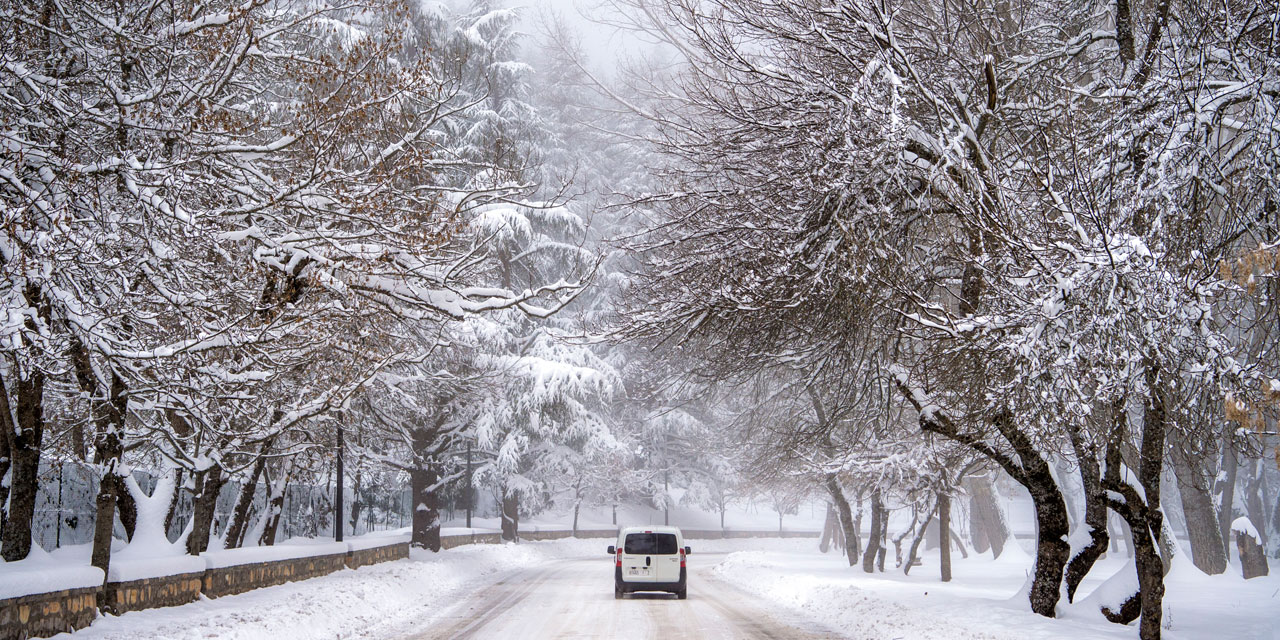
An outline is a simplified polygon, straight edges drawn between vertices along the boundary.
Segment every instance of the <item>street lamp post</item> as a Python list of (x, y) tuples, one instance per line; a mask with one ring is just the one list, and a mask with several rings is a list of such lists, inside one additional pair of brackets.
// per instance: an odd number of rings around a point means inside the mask
[(343, 503), (344, 459), (343, 453), (344, 449), (344, 429), (340, 418), (337, 427), (336, 485), (335, 494), (335, 511), (334, 520), (335, 542), (343, 542), (343, 517), (344, 507)]

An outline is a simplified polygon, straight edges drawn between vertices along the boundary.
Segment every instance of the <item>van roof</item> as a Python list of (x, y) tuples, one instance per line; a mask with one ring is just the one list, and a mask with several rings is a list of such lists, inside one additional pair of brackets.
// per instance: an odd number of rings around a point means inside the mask
[(642, 525), (638, 526), (620, 527), (619, 534), (654, 532), (655, 533), (671, 533), (681, 535), (681, 531), (678, 527), (661, 525)]

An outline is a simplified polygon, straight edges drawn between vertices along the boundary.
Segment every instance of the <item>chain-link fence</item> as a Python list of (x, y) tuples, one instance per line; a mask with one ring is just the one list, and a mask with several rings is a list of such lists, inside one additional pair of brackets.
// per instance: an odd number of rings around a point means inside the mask
[[(102, 473), (91, 465), (75, 462), (54, 462), (42, 464), (32, 540), (48, 551), (61, 547), (87, 544), (92, 541), (96, 514), (95, 499)], [(358, 494), (350, 485), (344, 491), (345, 533), (349, 535), (408, 526), (410, 519), (410, 497), (407, 487), (361, 486)], [(293, 537), (325, 537), (333, 535), (333, 486), (294, 483), (287, 486), (277, 540)], [(222, 487), (215, 510), (214, 536), (222, 536), (228, 526), (243, 485), (233, 480)], [(179, 492), (169, 538), (176, 541), (189, 524), (193, 513), (192, 493), (184, 488)], [(263, 511), (268, 500), (267, 487), (261, 482), (256, 489), (250, 516), (252, 524)], [(157, 475), (136, 469), (133, 475), (141, 488), (150, 495), (159, 480)], [(124, 538), (124, 530), (117, 517), (114, 536)], [(359, 503), (358, 520), (352, 528), (352, 512)]]

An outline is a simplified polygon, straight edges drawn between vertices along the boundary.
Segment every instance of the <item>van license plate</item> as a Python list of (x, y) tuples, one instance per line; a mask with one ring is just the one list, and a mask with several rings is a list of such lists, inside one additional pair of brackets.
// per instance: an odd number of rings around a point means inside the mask
[(647, 568), (633, 568), (635, 567), (629, 569), (628, 576), (641, 577), (648, 577), (650, 574), (650, 570)]

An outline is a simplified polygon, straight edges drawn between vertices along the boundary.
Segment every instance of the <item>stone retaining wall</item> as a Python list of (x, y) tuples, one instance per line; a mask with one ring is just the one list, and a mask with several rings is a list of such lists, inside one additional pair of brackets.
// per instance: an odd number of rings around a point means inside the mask
[(350, 552), (347, 557), (346, 566), (352, 569), (373, 564), (407, 558), (409, 557), (409, 546), (406, 542), (398, 544), (361, 549)]
[(289, 559), (208, 569), (204, 572), (202, 593), (208, 597), (218, 597), (246, 592), (255, 589), (330, 574), (345, 567), (348, 553), (335, 554)]
[(150, 608), (176, 606), (196, 601), (201, 594), (204, 572), (196, 572), (160, 577), (148, 578), (123, 582), (107, 583), (102, 590), (102, 610), (118, 615), (126, 612)]
[(89, 625), (97, 615), (97, 596), (99, 588), (89, 587), (41, 594), (34, 594), (0, 601), (0, 638), (16, 640), (51, 636), (64, 632), (69, 632)]

